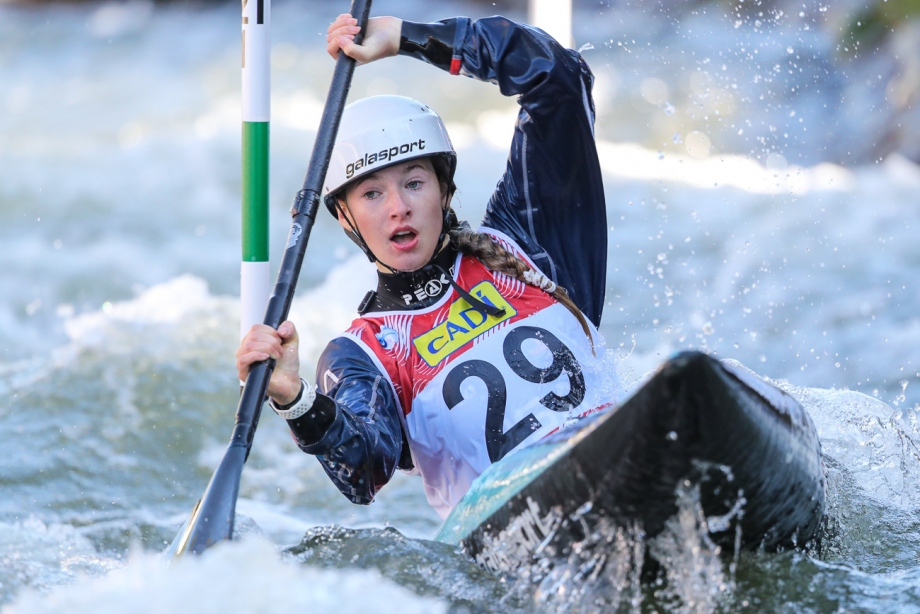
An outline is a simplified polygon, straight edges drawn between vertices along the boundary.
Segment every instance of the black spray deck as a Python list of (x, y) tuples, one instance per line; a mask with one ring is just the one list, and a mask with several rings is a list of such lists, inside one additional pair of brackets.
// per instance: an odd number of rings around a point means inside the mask
[(495, 571), (509, 571), (531, 562), (537, 552), (564, 553), (568, 544), (578, 541), (598, 521), (632, 528), (648, 537), (658, 535), (677, 508), (677, 488), (687, 482), (699, 486), (701, 504), (706, 517), (726, 517), (728, 522), (710, 524), (710, 535), (718, 544), (771, 550), (804, 544), (815, 536), (824, 512), (826, 483), (817, 434), (812, 420), (798, 402), (756, 376), (699, 352), (684, 352), (668, 362), (620, 407), (589, 420), (583, 428), (566, 430), (504, 458), (483, 474), (448, 518), (437, 540), (458, 544), (484, 566)]

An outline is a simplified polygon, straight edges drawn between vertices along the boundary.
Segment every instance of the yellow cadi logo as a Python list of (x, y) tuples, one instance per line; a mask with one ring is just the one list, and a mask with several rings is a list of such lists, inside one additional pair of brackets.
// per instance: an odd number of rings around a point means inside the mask
[(417, 351), (429, 366), (433, 367), (459, 348), (500, 323), (512, 317), (517, 313), (501, 295), (492, 283), (484, 281), (472, 288), (470, 294), (486, 303), (505, 310), (505, 314), (499, 317), (489, 316), (472, 307), (467, 301), (461, 298), (451, 304), (446, 320), (412, 340)]

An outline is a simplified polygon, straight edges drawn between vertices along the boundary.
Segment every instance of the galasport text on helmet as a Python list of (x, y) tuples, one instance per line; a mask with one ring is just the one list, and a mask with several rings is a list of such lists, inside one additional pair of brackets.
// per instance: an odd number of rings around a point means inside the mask
[(425, 104), (404, 96), (382, 95), (365, 98), (350, 104), (344, 109), (335, 145), (331, 157), (324, 185), (325, 205), (332, 215), (336, 215), (335, 198), (347, 184), (365, 175), (411, 159), (432, 156), (444, 156), (448, 161), (448, 176), (444, 178), (448, 185), (452, 185), (456, 164), (456, 154), (441, 118)]

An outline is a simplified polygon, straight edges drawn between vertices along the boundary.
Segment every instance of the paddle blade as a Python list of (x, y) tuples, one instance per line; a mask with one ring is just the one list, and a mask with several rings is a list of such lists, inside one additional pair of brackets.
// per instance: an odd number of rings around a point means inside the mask
[(199, 554), (219, 541), (232, 539), (235, 515), (235, 507), (239, 489), (240, 476), (246, 459), (247, 451), (245, 447), (231, 444), (214, 473), (202, 498), (194, 508), (189, 518), (165, 553), (170, 557), (178, 557), (188, 552)]
[[(241, 395), (236, 424), (231, 442), (204, 495), (193, 511), (185, 526), (166, 553), (174, 557), (189, 552), (199, 554), (219, 541), (232, 538), (236, 501), (241, 473), (252, 442), (274, 364), (272, 359), (252, 365)], [(340, 53), (316, 137), (303, 188), (295, 200), (290, 238), (282, 259), (274, 292), (268, 302), (264, 323), (277, 329), (288, 315), (308, 240), (321, 196), (321, 190), (356, 61)], [(351, 13), (365, 29), (372, 0), (353, 0)], [(360, 35), (354, 41), (360, 42)]]

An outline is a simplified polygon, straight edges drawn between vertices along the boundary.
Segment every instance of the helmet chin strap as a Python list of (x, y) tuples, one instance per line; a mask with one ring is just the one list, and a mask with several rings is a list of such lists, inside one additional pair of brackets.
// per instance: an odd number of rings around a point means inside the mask
[(449, 205), (449, 197), (445, 202), (442, 211), (442, 224), (440, 233), (432, 254), (425, 264), (414, 271), (401, 271), (380, 260), (371, 250), (358, 229), (357, 224), (350, 219), (341, 203), (342, 200), (348, 206), (343, 195), (341, 201), (337, 197), (335, 201), (337, 209), (345, 220), (349, 228), (345, 233), (365, 254), (371, 263), (378, 264), (393, 274), (410, 274), (428, 267), (434, 261), (444, 244), (444, 240), (449, 233), (451, 212)]
[[(449, 283), (467, 303), (477, 310), (493, 317), (503, 317), (506, 312), (504, 308), (499, 308), (474, 297), (459, 285), (448, 272), (434, 262), (438, 254), (445, 245), (445, 239), (449, 233), (451, 225), (452, 212), (449, 206), (449, 197), (443, 209), (441, 232), (436, 243), (432, 254), (425, 265), (414, 271), (401, 271), (381, 261), (371, 250), (361, 235), (356, 225), (345, 213), (340, 201), (336, 198), (336, 206), (350, 228), (344, 232), (348, 237), (359, 246), (372, 263), (376, 263), (392, 273), (398, 275), (410, 275), (430, 267), (439, 272), (447, 279)], [(454, 215), (452, 221), (457, 222)]]

